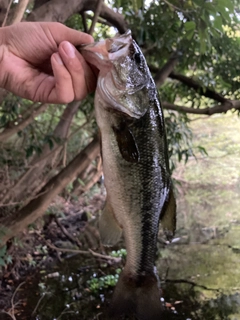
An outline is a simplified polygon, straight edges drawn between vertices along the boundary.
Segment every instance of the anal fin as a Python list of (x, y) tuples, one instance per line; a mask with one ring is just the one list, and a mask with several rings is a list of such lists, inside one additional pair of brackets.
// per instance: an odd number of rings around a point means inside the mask
[(99, 229), (101, 241), (104, 246), (112, 246), (116, 244), (120, 239), (122, 234), (122, 229), (119, 225), (114, 215), (114, 213), (111, 205), (108, 200), (107, 200), (101, 216), (100, 218), (99, 225)]

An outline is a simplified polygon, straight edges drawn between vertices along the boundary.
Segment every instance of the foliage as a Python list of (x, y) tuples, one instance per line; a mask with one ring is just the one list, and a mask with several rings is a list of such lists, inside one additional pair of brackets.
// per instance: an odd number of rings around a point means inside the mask
[[(192, 145), (192, 136), (190, 122), (191, 118), (185, 110), (195, 111), (212, 109), (216, 106), (220, 106), (220, 112), (225, 112), (224, 106), (229, 106), (234, 110), (233, 102), (238, 101), (240, 94), (240, 82), (239, 47), (240, 43), (239, 20), (240, 4), (238, 0), (170, 0), (152, 1), (136, 0), (131, 2), (124, 0), (109, 0), (102, 5), (106, 8), (100, 12), (94, 30), (93, 35), (96, 41), (114, 35), (118, 28), (121, 33), (129, 27), (134, 37), (141, 47), (149, 65), (153, 71), (153, 78), (175, 59), (177, 62), (168, 73), (161, 84), (159, 90), (163, 108), (165, 102), (176, 107), (165, 112), (171, 171), (175, 169), (177, 162), (181, 161), (185, 163), (190, 159), (199, 154), (206, 155), (205, 145)], [(97, 129), (94, 117), (94, 94), (90, 94), (81, 104), (73, 118), (64, 119), (64, 112), (68, 106), (64, 105), (48, 105), (46, 109), (33, 118), (32, 114), (40, 105), (7, 93), (0, 101), (0, 163), (3, 168), (0, 172), (0, 203), (4, 202), (4, 209), (0, 208), (0, 218), (6, 206), (9, 212), (15, 212), (20, 207), (36, 197), (41, 188), (51, 179), (57, 176), (71, 161), (91, 140)], [(88, 31), (94, 19), (95, 12), (89, 10), (89, 6), (83, 8), (79, 15), (79, 8), (72, 7), (73, 3), (69, 4), (69, 14), (60, 19), (62, 7), (56, 8), (58, 2), (51, 0), (41, 3), (43, 9), (49, 6), (47, 19), (55, 21), (56, 17), (54, 13), (59, 11), (59, 19), (69, 27), (78, 30)], [(25, 20), (45, 20), (38, 9), (38, 2), (34, 0), (25, 12)], [(188, 78), (188, 83), (172, 77), (172, 73)], [(72, 183), (63, 186), (67, 195), (72, 192)], [(25, 126), (18, 128), (29, 116), (32, 120)], [(18, 5), (14, 4), (10, 9), (10, 17)], [(12, 132), (7, 139), (3, 138), (5, 132)], [(177, 112), (181, 106), (185, 107), (184, 112)], [(71, 123), (70, 127), (64, 126), (67, 122)], [(10, 206), (11, 202), (18, 205)], [(197, 82), (197, 87), (192, 84)], [(240, 109), (239, 105), (236, 110)]]
[(121, 269), (116, 269), (116, 274), (114, 275), (109, 275), (103, 276), (98, 278), (94, 277), (86, 282), (90, 291), (94, 293), (97, 293), (102, 290), (111, 287), (115, 287), (116, 283), (117, 283), (119, 278), (119, 274), (121, 271)]
[(120, 249), (116, 251), (112, 251), (111, 254), (111, 256), (116, 257), (122, 258), (126, 258), (127, 253), (126, 249)]
[(198, 151), (203, 155), (207, 155), (206, 149), (200, 145), (193, 147), (192, 142), (192, 132), (189, 125), (190, 121), (186, 114), (173, 112), (168, 112), (165, 117), (165, 123), (166, 127), (169, 150), (170, 164), (170, 169), (172, 173), (176, 167), (177, 163), (182, 161), (186, 164), (190, 157), (195, 157), (195, 153)]
[(7, 253), (7, 247), (5, 244), (4, 246), (0, 248), (0, 270), (1, 268), (1, 267), (5, 267), (9, 264), (12, 263), (12, 256)]

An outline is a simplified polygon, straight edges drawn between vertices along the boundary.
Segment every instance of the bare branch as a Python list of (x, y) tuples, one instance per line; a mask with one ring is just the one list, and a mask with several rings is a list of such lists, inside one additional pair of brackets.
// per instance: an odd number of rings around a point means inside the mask
[(234, 109), (236, 110), (240, 109), (240, 100), (226, 100), (226, 102), (222, 104), (213, 106), (214, 107), (209, 107), (201, 109), (199, 108), (192, 108), (184, 106), (181, 106), (169, 103), (170, 102), (162, 102), (162, 105), (164, 109), (168, 110), (172, 110), (184, 112), (193, 114), (212, 115), (218, 113), (225, 113), (230, 110)]
[(100, 14), (103, 1), (104, 0), (98, 0), (97, 6), (95, 11), (91, 26), (89, 32), (90, 35), (92, 35), (94, 31), (95, 25), (97, 21)]
[(191, 88), (192, 88), (198, 92), (199, 94), (207, 97), (217, 101), (223, 103), (227, 101), (227, 99), (225, 98), (220, 94), (208, 88), (204, 87), (196, 81), (186, 76), (172, 72), (169, 76), (172, 79), (178, 80), (179, 81)]
[(83, 27), (84, 30), (82, 30), (86, 33), (88, 33), (88, 29), (86, 19), (86, 14), (87, 13), (83, 12), (81, 14), (82, 19)]
[(3, 28), (6, 24), (9, 13), (13, 0), (10, 0), (7, 8), (7, 11), (4, 18), (2, 25)]
[(154, 80), (156, 84), (157, 87), (160, 87), (165, 81), (169, 76), (172, 71), (173, 71), (175, 67), (178, 62), (178, 58), (175, 53), (166, 63), (160, 70), (158, 70), (154, 78)]
[[(55, 1), (50, 1), (43, 5), (35, 9), (31, 12), (27, 18), (28, 21), (57, 21), (63, 23), (71, 16), (75, 13), (81, 13), (85, 11), (91, 10), (91, 11), (95, 12), (98, 0), (81, 0), (83, 1), (75, 0), (71, 0), (66, 7), (66, 2), (59, 0), (53, 0)], [(120, 33), (124, 33), (127, 29), (127, 24), (122, 15), (109, 8), (108, 8), (106, 4), (102, 3), (102, 4), (99, 16), (106, 20), (110, 23), (117, 28)]]
[(4, 230), (3, 234), (1, 238), (1, 246), (9, 239), (13, 236), (17, 235), (21, 231), (28, 225), (32, 223), (41, 216), (50, 204), (52, 200), (60, 191), (64, 189), (66, 185), (70, 183), (74, 178), (87, 168), (89, 162), (96, 158), (100, 151), (98, 137), (95, 137), (89, 145), (83, 150), (61, 171), (48, 182), (41, 190), (38, 197), (32, 200), (25, 206), (17, 212), (15, 213), (14, 217), (9, 217), (9, 219), (2, 221), (2, 224), (0, 229)]
[(212, 288), (209, 288), (203, 285), (200, 285), (192, 281), (184, 279), (166, 279), (165, 282), (168, 283), (183, 283), (191, 285), (193, 287), (197, 287), (201, 288), (205, 290), (213, 291), (222, 292), (218, 289)]
[[(171, 71), (168, 76), (169, 78), (180, 81), (181, 82), (185, 85), (195, 90), (201, 95), (212, 99), (219, 102), (224, 103), (228, 101), (226, 98), (217, 92), (209, 88), (203, 86), (199, 83), (191, 78), (184, 75), (175, 73), (176, 72)], [(149, 66), (150, 71), (156, 74), (157, 75), (162, 69), (159, 70), (157, 67), (153, 66)], [(170, 61), (166, 63), (168, 64)]]
[(24, 14), (29, 2), (29, 0), (20, 0), (17, 5), (15, 9), (14, 10), (12, 19), (10, 19), (11, 21), (7, 24), (13, 24), (17, 23), (21, 21), (24, 15)]
[(50, 241), (46, 240), (42, 235), (38, 234), (45, 242), (49, 248), (50, 248), (56, 251), (64, 252), (69, 253), (73, 253), (87, 255), (91, 255), (97, 258), (98, 258), (118, 263), (122, 261), (122, 258), (120, 257), (114, 257), (107, 255), (98, 253), (90, 249), (89, 249), (86, 251), (77, 249), (65, 248), (56, 247), (54, 244), (50, 243)]
[(13, 135), (19, 131), (23, 130), (27, 126), (33, 121), (35, 117), (46, 110), (48, 106), (48, 104), (41, 104), (31, 112), (31, 113), (27, 118), (22, 120), (19, 124), (15, 126), (10, 128), (6, 128), (5, 130), (0, 133), (0, 141), (3, 142), (4, 142)]

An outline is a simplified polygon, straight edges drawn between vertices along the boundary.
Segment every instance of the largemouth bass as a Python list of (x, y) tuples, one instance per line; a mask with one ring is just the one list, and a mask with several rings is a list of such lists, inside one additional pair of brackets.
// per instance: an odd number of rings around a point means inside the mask
[(169, 169), (169, 164), (163, 113), (160, 104), (157, 90), (142, 52), (129, 31), (122, 35), (82, 47), (81, 52), (85, 60), (99, 69), (98, 81), (95, 96), (95, 111), (97, 123), (101, 134), (101, 144), (104, 178), (107, 194), (106, 204), (99, 223), (101, 239), (103, 244), (109, 246), (116, 244), (120, 238), (123, 232), (126, 244), (127, 254), (126, 264), (120, 276), (114, 292), (110, 310), (111, 320), (122, 314), (133, 314), (142, 320), (150, 320), (161, 319), (162, 309), (159, 282), (155, 266), (158, 229), (160, 220), (167, 237), (171, 238), (175, 230), (176, 216), (176, 209)]

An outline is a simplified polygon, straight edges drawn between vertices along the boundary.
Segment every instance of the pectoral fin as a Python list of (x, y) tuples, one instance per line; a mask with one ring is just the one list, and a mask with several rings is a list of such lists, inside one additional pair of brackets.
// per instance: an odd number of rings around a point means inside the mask
[(167, 239), (167, 240), (171, 241), (174, 235), (176, 227), (176, 203), (174, 195), (172, 188), (170, 188), (168, 199), (165, 205), (162, 213), (160, 217), (161, 223), (162, 226)]
[(114, 215), (113, 210), (108, 200), (107, 200), (101, 216), (100, 218), (99, 225), (99, 230), (102, 244), (105, 246), (112, 246), (116, 244), (120, 239), (122, 234), (122, 230), (117, 221)]
[(129, 162), (136, 163), (140, 160), (140, 156), (138, 148), (135, 140), (133, 135), (131, 131), (127, 125), (125, 125), (120, 128), (113, 127), (113, 130), (118, 144), (119, 150), (122, 156), (125, 160)]

